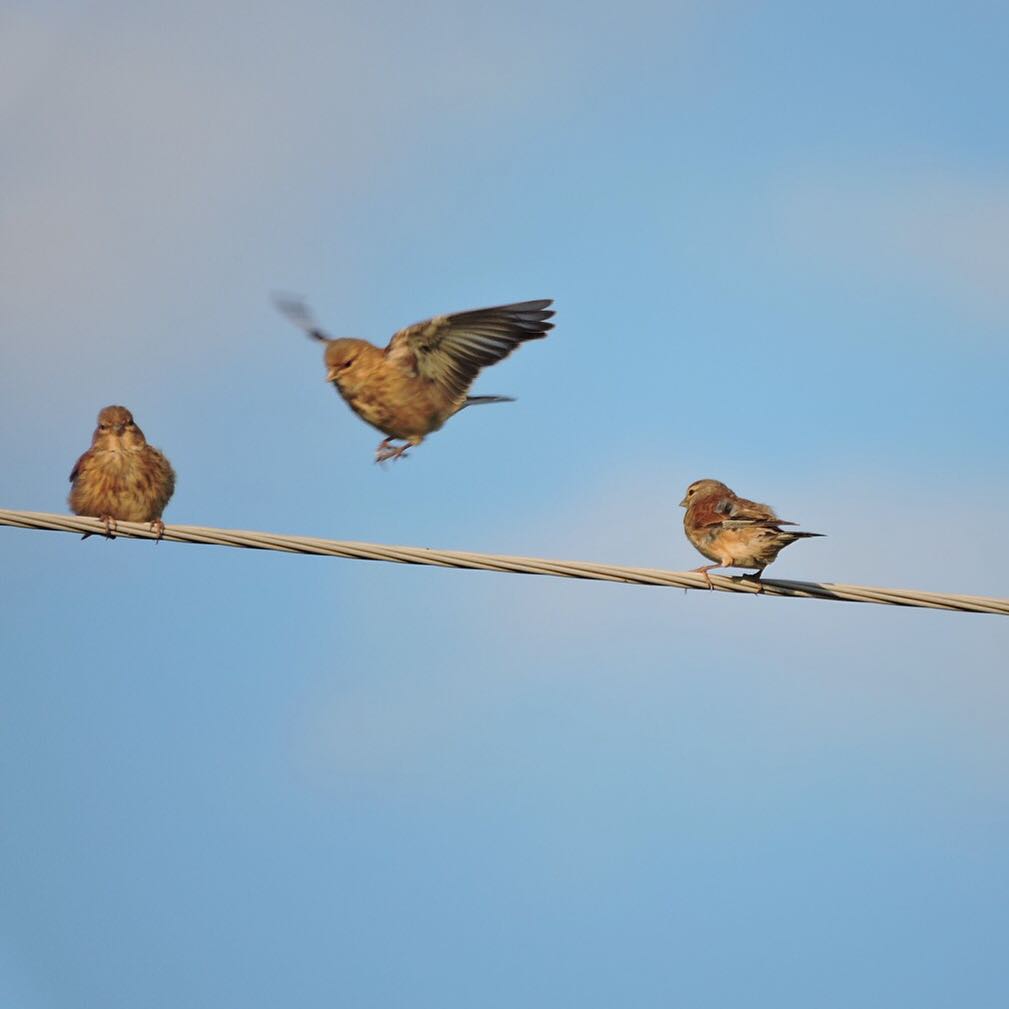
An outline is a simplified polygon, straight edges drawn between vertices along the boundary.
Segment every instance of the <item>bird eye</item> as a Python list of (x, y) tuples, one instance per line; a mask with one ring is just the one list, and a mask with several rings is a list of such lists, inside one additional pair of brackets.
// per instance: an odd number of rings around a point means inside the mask
[(102, 423), (99, 425), (99, 429), (105, 431), (103, 430), (108, 430), (109, 425), (105, 424), (106, 423)]
[(351, 358), (346, 361), (342, 366), (343, 369), (349, 368), (353, 363), (355, 359)]

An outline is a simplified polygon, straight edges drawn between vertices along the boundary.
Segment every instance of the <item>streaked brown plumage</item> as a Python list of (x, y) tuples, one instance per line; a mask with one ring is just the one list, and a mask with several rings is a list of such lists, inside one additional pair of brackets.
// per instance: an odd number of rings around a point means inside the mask
[[(522, 342), (542, 338), (553, 326), (549, 298), (439, 316), (397, 331), (384, 350), (362, 339), (331, 339), (318, 327), (304, 304), (296, 299), (276, 298), (277, 308), (311, 337), (326, 344), (325, 359), (328, 379), (355, 413), (387, 436), (377, 449), (376, 462), (401, 457), (409, 447), (419, 445), (427, 435), (441, 428), (447, 419), (465, 407), (476, 404), (512, 401), (507, 396), (467, 396), (469, 389), (480, 370), (505, 358)], [(394, 439), (405, 444), (392, 446)]]
[(782, 549), (799, 539), (820, 536), (824, 534), (783, 530), (780, 526), (796, 524), (779, 519), (771, 507), (738, 496), (723, 483), (709, 479), (692, 482), (679, 506), (686, 508), (684, 527), (687, 537), (696, 549), (714, 563), (693, 569), (704, 574), (710, 587), (709, 570), (720, 567), (755, 568), (753, 577), (759, 579), (764, 568), (775, 560)]
[(175, 474), (167, 458), (157, 449), (147, 444), (144, 434), (135, 423), (129, 410), (121, 406), (108, 406), (100, 412), (90, 448), (79, 458), (70, 475), (72, 487), (68, 500), (71, 510), (78, 515), (97, 517), (105, 523), (107, 534), (111, 537), (118, 520), (150, 523), (151, 529), (160, 537), (165, 529), (161, 516), (174, 491)]

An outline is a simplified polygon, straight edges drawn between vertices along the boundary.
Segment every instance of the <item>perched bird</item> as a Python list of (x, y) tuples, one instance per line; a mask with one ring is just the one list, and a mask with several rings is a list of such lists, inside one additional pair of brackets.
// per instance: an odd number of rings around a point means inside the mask
[(117, 520), (147, 522), (160, 539), (165, 529), (161, 515), (174, 491), (175, 474), (167, 458), (157, 449), (149, 445), (129, 410), (122, 406), (112, 405), (101, 410), (90, 448), (79, 458), (70, 475), (72, 487), (68, 500), (71, 510), (78, 515), (97, 517), (105, 523), (107, 536), (112, 537)]
[(680, 506), (686, 508), (684, 527), (687, 538), (700, 553), (716, 563), (692, 569), (704, 574), (711, 588), (709, 570), (721, 567), (756, 568), (753, 578), (759, 580), (764, 568), (775, 560), (782, 549), (799, 539), (820, 536), (824, 534), (783, 530), (780, 526), (796, 524), (779, 519), (771, 507), (738, 496), (724, 484), (716, 480), (704, 479), (691, 483)]
[(398, 330), (384, 350), (362, 339), (347, 338), (333, 339), (317, 327), (306, 306), (299, 299), (275, 298), (278, 309), (311, 337), (325, 343), (326, 376), (355, 413), (387, 436), (377, 448), (376, 462), (397, 458), (438, 429), (454, 414), (470, 405), (513, 401), (505, 396), (467, 396), (469, 389), (480, 370), (507, 357), (521, 342), (543, 338), (552, 327), (549, 298), (439, 316)]

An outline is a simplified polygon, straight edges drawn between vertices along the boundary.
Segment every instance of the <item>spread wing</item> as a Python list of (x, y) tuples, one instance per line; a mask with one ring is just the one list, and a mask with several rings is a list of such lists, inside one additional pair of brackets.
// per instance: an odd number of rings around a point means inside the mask
[(310, 337), (321, 342), (328, 342), (330, 338), (327, 333), (319, 327), (304, 301), (299, 297), (279, 293), (273, 295), (273, 301), (276, 308), (295, 325), (302, 330)]
[(544, 299), (439, 316), (402, 329), (393, 336), (385, 352), (388, 359), (403, 368), (438, 384), (455, 399), (464, 395), (481, 369), (505, 358), (523, 341), (543, 338), (554, 325), (548, 321), (555, 313), (548, 309), (553, 300)]
[(774, 528), (784, 525), (794, 525), (795, 523), (781, 520), (770, 506), (732, 495), (728, 496), (714, 497), (698, 503), (697, 524), (705, 526), (721, 525), (727, 528), (738, 528), (746, 526), (760, 526)]

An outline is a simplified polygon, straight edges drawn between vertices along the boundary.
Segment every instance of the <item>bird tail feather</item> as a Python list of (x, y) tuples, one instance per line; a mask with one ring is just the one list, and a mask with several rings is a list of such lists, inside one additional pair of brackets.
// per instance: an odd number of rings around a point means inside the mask
[(486, 396), (481, 396), (467, 397), (460, 409), (474, 405), (479, 405), (492, 403), (513, 402), (515, 401), (514, 397), (502, 396), (488, 395)]

